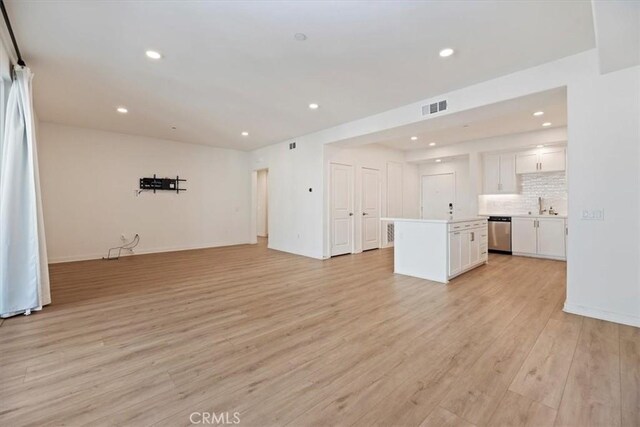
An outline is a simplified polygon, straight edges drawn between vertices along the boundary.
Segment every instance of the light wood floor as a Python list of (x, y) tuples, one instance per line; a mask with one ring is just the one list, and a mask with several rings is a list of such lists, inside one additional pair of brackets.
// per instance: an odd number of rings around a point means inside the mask
[(280, 425), (403, 425), (634, 426), (640, 426), (640, 329), (563, 313), (565, 263), (506, 256), (490, 256), (490, 264), (458, 278), (447, 286), (392, 274), (392, 250), (383, 250), (319, 261), (273, 251), (260, 244), (123, 258), (118, 261), (93, 261), (51, 265), (53, 304), (37, 314), (6, 319), (0, 327), (0, 425), (189, 425), (192, 412), (239, 412), (240, 425), (257, 426)]

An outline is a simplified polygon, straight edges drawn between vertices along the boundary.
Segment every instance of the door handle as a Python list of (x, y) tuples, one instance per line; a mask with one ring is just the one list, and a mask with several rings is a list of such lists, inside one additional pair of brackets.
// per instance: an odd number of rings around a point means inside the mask
[(349, 216), (353, 216), (354, 215), (351, 211), (349, 214)]
[(472, 242), (475, 241), (475, 232), (471, 232), (470, 235), (471, 233), (471, 240)]
[(363, 212), (362, 215), (364, 216), (368, 215), (368, 213)]

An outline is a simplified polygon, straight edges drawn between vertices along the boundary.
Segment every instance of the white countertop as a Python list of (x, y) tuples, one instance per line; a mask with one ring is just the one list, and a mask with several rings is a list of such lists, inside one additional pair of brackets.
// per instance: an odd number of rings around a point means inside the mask
[(462, 222), (481, 220), (486, 220), (486, 217), (476, 216), (470, 217), (458, 217), (451, 219), (429, 219), (407, 218), (390, 218), (386, 217), (380, 219), (383, 221), (396, 222), (412, 222), (435, 223), (448, 224)]
[(497, 216), (514, 217), (521, 218), (519, 217), (540, 218), (559, 218), (566, 219), (568, 215), (554, 215), (544, 214), (540, 215), (540, 214), (515, 213), (508, 214), (510, 213), (482, 213), (478, 215), (482, 217)]

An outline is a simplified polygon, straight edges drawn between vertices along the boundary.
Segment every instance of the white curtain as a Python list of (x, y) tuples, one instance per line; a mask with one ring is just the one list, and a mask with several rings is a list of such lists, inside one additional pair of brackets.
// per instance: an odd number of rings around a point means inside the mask
[(28, 67), (15, 66), (15, 79), (12, 83), (7, 104), (4, 131), (0, 143), (0, 317), (8, 317), (13, 315), (40, 309), (51, 302), (50, 296), (48, 268), (39, 181), (35, 125), (35, 121), (32, 100), (32, 81), (33, 75)]

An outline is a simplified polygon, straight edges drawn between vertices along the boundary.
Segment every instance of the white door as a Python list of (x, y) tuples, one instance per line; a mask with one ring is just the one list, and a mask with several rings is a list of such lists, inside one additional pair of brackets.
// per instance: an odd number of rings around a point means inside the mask
[(353, 167), (349, 165), (331, 164), (331, 171), (330, 175), (331, 185), (330, 202), (331, 256), (352, 253), (353, 249)]
[(554, 218), (540, 218), (538, 221), (538, 228), (537, 232), (538, 242), (538, 254), (546, 256), (560, 257), (564, 258), (566, 256), (565, 249), (565, 223), (564, 219)]
[(362, 251), (380, 248), (380, 174), (377, 169), (362, 168), (362, 189), (361, 193), (362, 213), (361, 231), (362, 235)]
[(545, 149), (545, 151), (540, 154), (540, 170), (547, 172), (560, 171), (564, 171), (566, 168), (566, 154), (564, 148), (553, 148), (551, 149)]
[(453, 173), (447, 173), (449, 174), (429, 175), (422, 176), (422, 185), (421, 210), (423, 219), (447, 219), (452, 212), (448, 206), (455, 204), (455, 182)]
[(522, 153), (516, 155), (516, 174), (533, 173), (538, 172), (538, 153)]
[(495, 194), (500, 192), (500, 156), (496, 154), (486, 154), (484, 161), (484, 194)]
[(500, 156), (500, 192), (510, 194), (518, 192), (516, 176), (515, 165), (515, 154), (504, 154)]
[(461, 232), (453, 232), (449, 234), (449, 276), (455, 275), (461, 271)]
[(532, 218), (512, 218), (512, 251), (515, 253), (530, 254), (535, 255), (537, 252), (537, 237), (536, 220)]

